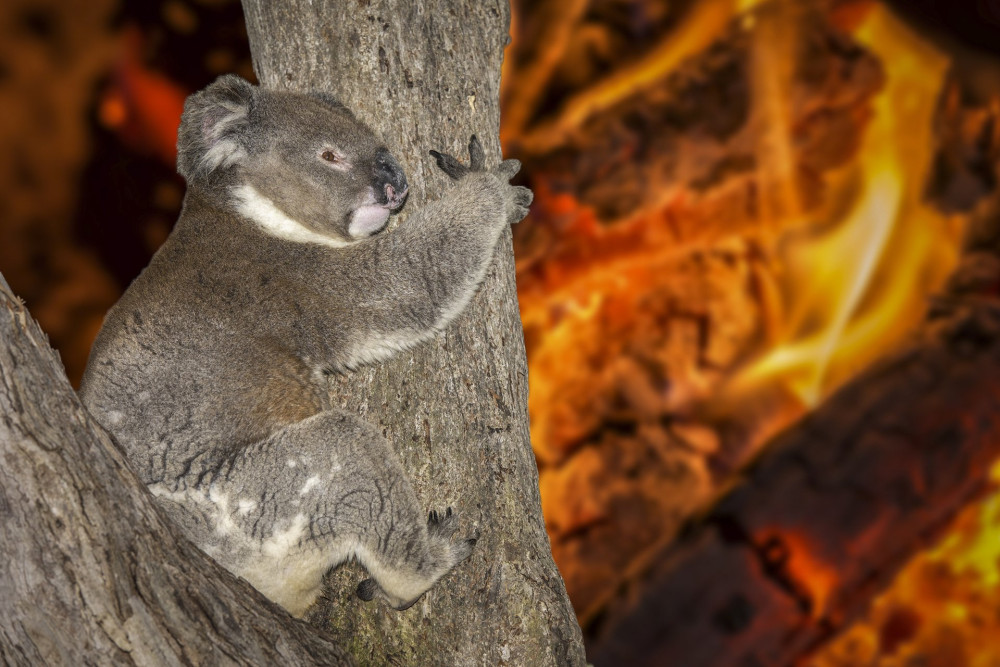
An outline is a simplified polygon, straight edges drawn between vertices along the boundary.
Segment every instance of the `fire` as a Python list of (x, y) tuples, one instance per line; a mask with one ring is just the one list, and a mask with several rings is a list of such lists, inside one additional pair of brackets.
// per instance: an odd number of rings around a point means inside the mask
[[(885, 83), (869, 107), (850, 105), (862, 139), (843, 163), (832, 158), (810, 173), (801, 166), (812, 119), (802, 105), (822, 105), (796, 87), (797, 22), (804, 3), (748, 0), (706, 0), (674, 28), (665, 42), (544, 113), (531, 106), (533, 92), (512, 101), (504, 135), (532, 156), (545, 156), (579, 133), (593, 130), (593, 119), (612, 112), (636, 89), (663, 81), (685, 58), (704, 50), (734, 24), (751, 35), (747, 81), (752, 92), (747, 123), (726, 146), (696, 144), (709, 154), (682, 155), (678, 162), (709, 163), (722, 151), (750, 150), (754, 168), (703, 190), (680, 178), (647, 184), (660, 196), (616, 219), (605, 219), (557, 185), (568, 174), (536, 173), (535, 227), (520, 227), (514, 234), (543, 234), (542, 240), (518, 255), (519, 294), (529, 356), (532, 441), (540, 464), (543, 504), (556, 558), (584, 620), (616, 589), (574, 581), (573, 559), (583, 560), (596, 542), (574, 541), (589, 531), (622, 540), (612, 548), (638, 553), (651, 545), (603, 529), (619, 519), (613, 499), (631, 512), (648, 498), (619, 491), (660, 461), (681, 461), (697, 472), (659, 495), (685, 495), (668, 509), (686, 514), (710, 501), (721, 480), (775, 432), (814, 406), (918, 327), (929, 301), (957, 264), (963, 219), (936, 211), (923, 197), (935, 150), (934, 121), (950, 61), (877, 3), (840, 1), (829, 18), (879, 58)], [(914, 559), (863, 619), (814, 660), (815, 667), (894, 667), (919, 654), (931, 665), (969, 664), (972, 656), (1000, 664), (1000, 649), (977, 650), (1000, 625), (995, 596), (1000, 582), (1000, 495), (965, 512), (942, 544)], [(820, 548), (790, 528), (771, 527), (787, 552), (784, 571), (809, 601), (811, 615), (838, 624), (824, 615), (839, 586), (836, 566)], [(545, 58), (522, 89), (544, 88), (559, 59), (558, 45), (573, 39), (569, 21), (557, 29)], [(621, 480), (601, 470), (629, 457), (639, 460)], [(727, 427), (748, 445), (719, 457)], [(729, 194), (752, 190), (754, 206), (719, 205)], [(635, 145), (626, 138), (607, 144), (631, 158)], [(650, 531), (667, 540), (674, 527), (665, 520)], [(738, 224), (710, 226), (732, 213)]]
[[(638, 63), (609, 77), (568, 100), (563, 106), (562, 113), (554, 120), (532, 131), (523, 141), (537, 150), (554, 147), (566, 138), (567, 134), (579, 128), (589, 116), (611, 106), (640, 87), (655, 82), (674, 69), (684, 59), (703, 50), (723, 31), (739, 8), (756, 4), (760, 0), (703, 0), (694, 4), (689, 15), (670, 37)], [(553, 39), (566, 40), (566, 28), (573, 22), (560, 18), (553, 30)], [(511, 123), (519, 128), (525, 114), (516, 108), (509, 110), (514, 119), (504, 119), (509, 133)]]
[[(891, 588), (875, 600), (867, 614), (811, 661), (811, 667), (851, 667), (858, 665), (889, 667), (916, 664), (946, 667), (954, 665), (993, 665), (1000, 662), (1000, 647), (993, 638), (1000, 632), (1000, 616), (996, 613), (1000, 580), (1000, 541), (996, 537), (1000, 521), (1000, 495), (995, 495), (980, 504), (965, 509), (948, 534), (936, 547), (916, 557), (900, 572)], [(999, 463), (990, 471), (993, 483), (1000, 481)]]
[(776, 335), (775, 345), (740, 374), (734, 384), (746, 390), (776, 379), (786, 384), (805, 406), (812, 406), (859, 370), (886, 351), (918, 323), (926, 305), (925, 296), (940, 286), (957, 262), (959, 225), (922, 202), (922, 193), (933, 155), (932, 119), (949, 61), (918, 38), (883, 9), (874, 9), (856, 37), (881, 56), (886, 73), (887, 87), (876, 101), (873, 115), (856, 163), (837, 176), (831, 203), (818, 223), (805, 227), (820, 230), (789, 239), (780, 253), (787, 313)]
[[(833, 201), (852, 202), (841, 222), (822, 221), (820, 234), (790, 242), (783, 254), (788, 315), (775, 346), (739, 375), (736, 381), (745, 389), (767, 381), (782, 381), (807, 406), (813, 406), (863, 366), (887, 350), (918, 323), (925, 307), (924, 297), (940, 287), (957, 262), (961, 220), (947, 218), (921, 200), (932, 157), (932, 121), (949, 62), (884, 10), (875, 9), (857, 32), (857, 39), (879, 54), (886, 69), (887, 87), (877, 102), (857, 164), (841, 177)], [(1000, 493), (967, 509), (939, 545), (912, 560), (864, 618), (812, 660), (813, 667), (892, 666), (917, 663), (935, 665), (996, 664), (1000, 659), (1000, 646), (987, 638), (1000, 632), (997, 603), (1000, 581)], [(991, 471), (994, 483), (1000, 480), (1000, 463)], [(804, 572), (801, 579), (812, 582), (817, 578)], [(819, 577), (819, 584), (829, 584), (829, 578)]]

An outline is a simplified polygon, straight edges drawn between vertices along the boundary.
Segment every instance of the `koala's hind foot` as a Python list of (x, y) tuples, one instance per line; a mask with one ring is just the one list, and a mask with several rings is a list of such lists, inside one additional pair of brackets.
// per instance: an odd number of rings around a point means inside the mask
[[(452, 542), (452, 538), (458, 527), (457, 516), (449, 506), (442, 515), (433, 509), (428, 515), (427, 526), (428, 552), (434, 555), (432, 563), (427, 563), (424, 568), (412, 568), (407, 564), (400, 568), (382, 568), (382, 575), (377, 582), (375, 577), (363, 580), (358, 586), (356, 595), (363, 600), (369, 601), (378, 596), (383, 598), (393, 607), (401, 611), (411, 607), (435, 581), (471, 554), (479, 536)], [(422, 578), (426, 583), (426, 587), (414, 595), (414, 586)]]
[(260, 592), (301, 617), (320, 594), (324, 574), (335, 566), (353, 558), (365, 567), (374, 581), (359, 588), (361, 597), (380, 596), (396, 609), (406, 608), (471, 553), (473, 540), (451, 540), (458, 522), (454, 512), (425, 514), (394, 450), (376, 429), (354, 415), (332, 409), (283, 428), (220, 464), (199, 486), (196, 473), (173, 488), (163, 484), (150, 487), (195, 542), (228, 569), (250, 581)]

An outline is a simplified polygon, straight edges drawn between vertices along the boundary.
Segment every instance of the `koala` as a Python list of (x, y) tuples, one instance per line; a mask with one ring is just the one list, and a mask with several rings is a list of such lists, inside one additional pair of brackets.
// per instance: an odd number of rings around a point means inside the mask
[(325, 389), (326, 377), (377, 361), (431, 338), (460, 313), (482, 281), (503, 228), (526, 216), (532, 192), (508, 183), (520, 167), (514, 159), (487, 169), (482, 146), (472, 137), (468, 166), (448, 155), (431, 152), (440, 168), (455, 182), (440, 199), (415, 212), (393, 231), (385, 231), (390, 215), (402, 207), (409, 191), (403, 168), (374, 133), (330, 95), (270, 91), (228, 74), (186, 100), (178, 137), (178, 171), (188, 182), (182, 212), (170, 236), (107, 316), (92, 349), (79, 396), (97, 420), (112, 433), (140, 478), (183, 531), (208, 554), (294, 615), (301, 616), (319, 595), (323, 574), (341, 563), (355, 558), (371, 575), (356, 590), (364, 600), (380, 597), (395, 609), (405, 609), (471, 553), (476, 538), (454, 539), (458, 523), (454, 511), (424, 513), (398, 456), (376, 428), (332, 405)]

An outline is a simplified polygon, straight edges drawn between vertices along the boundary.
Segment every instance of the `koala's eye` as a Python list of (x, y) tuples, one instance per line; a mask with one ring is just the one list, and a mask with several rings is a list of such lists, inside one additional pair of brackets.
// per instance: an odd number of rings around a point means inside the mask
[(326, 149), (321, 155), (322, 159), (328, 162), (335, 163), (340, 160), (339, 156), (332, 151)]

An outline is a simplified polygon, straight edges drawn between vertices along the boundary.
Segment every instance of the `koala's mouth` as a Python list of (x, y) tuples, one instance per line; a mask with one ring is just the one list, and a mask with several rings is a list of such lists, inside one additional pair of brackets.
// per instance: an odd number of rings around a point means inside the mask
[(404, 185), (401, 191), (397, 192), (395, 188), (390, 184), (385, 184), (383, 192), (385, 198), (385, 202), (380, 202), (380, 204), (391, 211), (396, 211), (403, 206), (408, 194), (408, 186)]
[(391, 185), (386, 184), (383, 192), (384, 200), (380, 202), (374, 195), (374, 189), (368, 201), (351, 212), (348, 230), (351, 237), (358, 239), (370, 236), (382, 230), (385, 226), (391, 213), (402, 207), (408, 194), (408, 187), (404, 187), (401, 191), (397, 192)]

